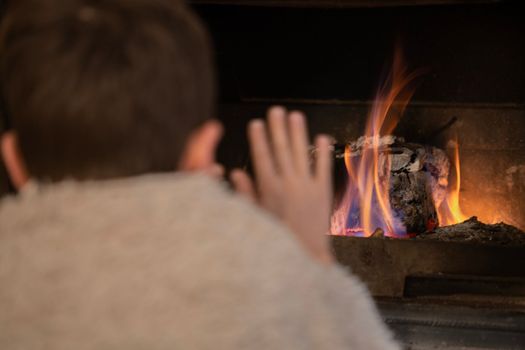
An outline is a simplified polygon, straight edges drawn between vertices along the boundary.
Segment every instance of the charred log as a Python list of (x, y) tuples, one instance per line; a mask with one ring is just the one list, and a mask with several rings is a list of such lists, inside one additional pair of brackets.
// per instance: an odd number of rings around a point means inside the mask
[(484, 244), (492, 244), (510, 246), (525, 246), (525, 232), (513, 226), (504, 223), (490, 224), (485, 224), (477, 220), (475, 216), (461, 223), (437, 228), (429, 232), (416, 236), (416, 239), (423, 240), (433, 240), (451, 242), (468, 242)]
[[(391, 136), (385, 136), (376, 141), (371, 138), (363, 137), (350, 144), (351, 152), (351, 157), (361, 157), (364, 151), (374, 146), (379, 146), (379, 178), (389, 183), (389, 193), (390, 205), (394, 215), (404, 226), (407, 233), (421, 233), (437, 226), (436, 204), (438, 207), (445, 197), (448, 183), (448, 177), (450, 165), (447, 157), (444, 152), (436, 148), (406, 142), (402, 139)], [(355, 212), (351, 215), (360, 215)]]

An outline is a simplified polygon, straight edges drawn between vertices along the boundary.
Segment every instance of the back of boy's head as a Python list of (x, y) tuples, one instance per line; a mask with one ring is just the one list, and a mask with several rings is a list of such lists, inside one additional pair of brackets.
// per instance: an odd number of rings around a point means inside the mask
[(87, 179), (101, 179), (175, 170), (189, 133), (214, 114), (214, 90), (215, 86), (210, 45), (206, 31), (184, 3), (174, 0), (15, 0), (7, 10), (0, 41), (0, 78), (3, 97), (14, 129), (18, 134), (20, 148), (30, 174), (35, 178), (56, 181), (66, 178)]

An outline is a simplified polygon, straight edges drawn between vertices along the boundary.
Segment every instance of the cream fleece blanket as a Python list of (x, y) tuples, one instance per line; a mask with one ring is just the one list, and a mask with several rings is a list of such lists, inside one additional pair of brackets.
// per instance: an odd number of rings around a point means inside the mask
[(0, 201), (0, 349), (42, 349), (65, 350), (104, 349), (399, 349), (382, 323), (365, 288), (357, 279), (338, 267), (323, 267), (310, 260), (287, 230), (277, 220), (230, 192), (220, 184), (201, 175), (172, 174), (147, 176), (100, 182), (65, 182), (50, 186), (30, 186), (19, 196)]

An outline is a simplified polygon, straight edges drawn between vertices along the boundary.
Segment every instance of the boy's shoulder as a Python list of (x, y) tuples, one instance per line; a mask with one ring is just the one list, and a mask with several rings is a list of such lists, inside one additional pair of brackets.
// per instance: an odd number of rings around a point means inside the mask
[(39, 251), (54, 244), (75, 246), (80, 245), (87, 247), (117, 240), (124, 242), (131, 239), (149, 245), (156, 244), (163, 245), (162, 241), (172, 242), (174, 250), (212, 247), (218, 252), (228, 251), (235, 256), (240, 251), (253, 249), (264, 255), (280, 249), (302, 252), (285, 226), (275, 218), (227, 188), (226, 184), (202, 175), (176, 174), (155, 174), (116, 180), (84, 182), (67, 181), (51, 185), (30, 185), (17, 197), (6, 198), (0, 201), (0, 244), (7, 251), (6, 245), (19, 245), (24, 251), (34, 247)]

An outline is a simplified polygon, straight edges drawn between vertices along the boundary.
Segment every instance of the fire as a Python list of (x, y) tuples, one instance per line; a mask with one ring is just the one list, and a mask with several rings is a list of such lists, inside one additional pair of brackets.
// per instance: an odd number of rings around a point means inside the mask
[(349, 177), (349, 186), (346, 198), (350, 201), (340, 209), (339, 217), (347, 217), (344, 230), (348, 233), (366, 236), (371, 236), (377, 229), (381, 229), (386, 236), (402, 236), (406, 234), (406, 230), (400, 220), (391, 208), (389, 194), (390, 182), (390, 157), (380, 151), (384, 136), (392, 133), (413, 94), (413, 89), (408, 89), (409, 85), (419, 73), (415, 72), (408, 74), (402, 63), (401, 51), (397, 50), (394, 58), (393, 69), (385, 83), (379, 90), (373, 104), (367, 123), (363, 145), (358, 156), (353, 157), (351, 146), (347, 146), (345, 152), (345, 162)]
[[(348, 175), (348, 185), (343, 202), (333, 215), (331, 233), (337, 235), (370, 236), (379, 232), (389, 237), (407, 237), (407, 231), (402, 219), (402, 213), (392, 209), (390, 201), (390, 182), (392, 157), (389, 146), (394, 142), (391, 136), (415, 90), (410, 85), (421, 72), (408, 73), (402, 62), (401, 52), (398, 48), (394, 56), (393, 67), (386, 81), (380, 88), (376, 96), (367, 120), (365, 135), (355, 143), (345, 146), (344, 160)], [(437, 209), (439, 225), (448, 225), (460, 222), (466, 219), (459, 206), (460, 175), (459, 152), (456, 141), (454, 163), (456, 171), (456, 179), (455, 186), (449, 190)], [(432, 229), (437, 223), (433, 220), (427, 224), (427, 229)], [(443, 178), (445, 187), (449, 184)]]
[(441, 226), (450, 225), (462, 222), (468, 219), (468, 217), (464, 215), (459, 205), (460, 189), (461, 178), (460, 175), (460, 168), (459, 145), (457, 139), (453, 142), (451, 142), (454, 154), (453, 163), (455, 170), (455, 186), (449, 186), (446, 198), (439, 207), (436, 207), (436, 211), (438, 215), (438, 219)]

